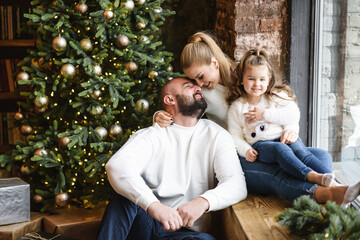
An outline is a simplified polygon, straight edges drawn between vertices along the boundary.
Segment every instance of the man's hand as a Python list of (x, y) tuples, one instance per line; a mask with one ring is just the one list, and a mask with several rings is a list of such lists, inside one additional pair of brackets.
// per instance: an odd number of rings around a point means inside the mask
[(249, 149), (248, 151), (247, 149), (246, 156), (246, 160), (250, 162), (254, 162), (257, 158), (258, 152), (254, 149)]
[(177, 210), (182, 219), (183, 223), (183, 226), (192, 227), (195, 221), (200, 218), (203, 214), (203, 213), (209, 209), (209, 204), (207, 200), (201, 197), (199, 197), (195, 199), (180, 206)]
[(298, 137), (298, 134), (292, 130), (288, 130), (290, 129), (286, 130), (282, 133), (280, 140), (280, 142), (287, 144), (290, 144), (296, 141)]
[(263, 118), (264, 110), (262, 108), (254, 107), (254, 109), (249, 111), (243, 114), (247, 117), (247, 121), (250, 123), (263, 120)]
[(183, 222), (182, 219), (177, 211), (159, 202), (155, 202), (150, 204), (147, 210), (150, 215), (156, 220), (162, 224), (165, 231), (175, 231), (179, 229), (183, 226)]
[(159, 112), (155, 113), (154, 120), (154, 122), (158, 124), (161, 127), (167, 127), (174, 123), (173, 119), (171, 114), (165, 111), (157, 111)]

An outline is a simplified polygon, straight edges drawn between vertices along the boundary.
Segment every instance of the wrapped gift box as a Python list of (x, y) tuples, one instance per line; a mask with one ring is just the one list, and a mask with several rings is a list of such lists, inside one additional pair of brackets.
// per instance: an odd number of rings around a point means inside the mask
[(25, 182), (19, 178), (2, 178), (0, 181), (0, 225), (2, 225), (28, 221), (30, 220), (30, 186)]
[(44, 231), (49, 233), (56, 234), (60, 234), (66, 237), (81, 240), (95, 240), (99, 229), (101, 220), (105, 209), (104, 205), (91, 209), (82, 209), (74, 207), (66, 208), (62, 209), (58, 209), (52, 214), (44, 217), (43, 223), (44, 225)]
[(26, 234), (30, 232), (34, 232), (41, 231), (42, 225), (42, 220), (45, 215), (41, 213), (31, 212), (31, 220), (27, 222), (13, 224), (2, 226), (0, 226), (0, 239), (3, 240), (14, 240), (18, 239)]
[(74, 240), (63, 236), (59, 234), (52, 234), (40, 231), (41, 232), (32, 232), (27, 234), (23, 237), (18, 239), (19, 240)]

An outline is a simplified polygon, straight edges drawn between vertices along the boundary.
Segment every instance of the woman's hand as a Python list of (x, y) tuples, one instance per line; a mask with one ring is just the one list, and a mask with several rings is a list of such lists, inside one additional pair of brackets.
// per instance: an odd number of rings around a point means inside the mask
[(254, 149), (249, 149), (246, 153), (246, 160), (250, 162), (254, 162), (257, 158), (258, 152)]
[(167, 127), (173, 124), (174, 122), (171, 114), (165, 111), (159, 111), (155, 113), (154, 118), (154, 123), (156, 123), (161, 127)]
[(283, 132), (281, 136), (280, 141), (281, 142), (285, 144), (289, 144), (293, 143), (297, 140), (298, 136), (298, 135), (295, 131), (291, 130), (288, 129)]
[(264, 110), (262, 108), (254, 107), (254, 109), (249, 111), (243, 114), (247, 117), (248, 122), (250, 123), (263, 120)]

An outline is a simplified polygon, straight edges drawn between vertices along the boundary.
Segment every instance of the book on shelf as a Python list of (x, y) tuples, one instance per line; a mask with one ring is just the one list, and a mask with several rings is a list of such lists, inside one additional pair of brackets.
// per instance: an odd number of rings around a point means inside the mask
[(24, 39), (34, 39), (36, 31), (35, 27), (27, 25), (28, 19), (24, 17), (24, 14), (29, 14), (33, 12), (31, 6), (25, 5), (16, 5), (12, 6), (0, 6), (0, 10), (1, 32), (1, 40)]

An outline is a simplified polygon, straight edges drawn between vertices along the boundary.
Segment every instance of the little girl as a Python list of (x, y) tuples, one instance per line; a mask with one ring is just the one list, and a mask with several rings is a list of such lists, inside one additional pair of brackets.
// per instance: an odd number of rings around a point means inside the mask
[(336, 185), (334, 173), (322, 173), (322, 162), (313, 155), (304, 145), (299, 138), (293, 143), (283, 141), (280, 137), (285, 130), (292, 130), (298, 133), (300, 114), (299, 109), (295, 100), (295, 96), (288, 85), (276, 85), (276, 81), (273, 67), (266, 53), (261, 50), (250, 50), (244, 54), (237, 68), (237, 79), (235, 79), (233, 88), (227, 100), (231, 105), (228, 114), (228, 129), (234, 139), (239, 155), (246, 158), (247, 161), (252, 162), (256, 160), (267, 163), (277, 163), (288, 173), (299, 179), (325, 186)]

